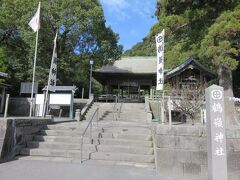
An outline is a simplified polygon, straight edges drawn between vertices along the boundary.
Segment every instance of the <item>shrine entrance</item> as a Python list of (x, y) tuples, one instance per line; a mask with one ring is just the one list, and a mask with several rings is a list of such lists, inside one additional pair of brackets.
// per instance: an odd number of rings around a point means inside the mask
[(150, 89), (156, 85), (156, 57), (125, 57), (118, 61), (115, 61), (113, 65), (106, 65), (99, 69), (93, 71), (93, 77), (105, 87), (105, 95), (101, 95), (109, 98), (109, 95), (116, 95), (119, 102), (144, 102), (144, 94), (150, 94)]

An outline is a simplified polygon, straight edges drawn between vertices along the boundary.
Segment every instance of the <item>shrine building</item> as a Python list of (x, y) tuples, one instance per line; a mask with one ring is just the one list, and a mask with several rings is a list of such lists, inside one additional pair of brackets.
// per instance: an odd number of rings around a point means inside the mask
[[(150, 94), (151, 89), (155, 89), (156, 83), (156, 78), (157, 60), (155, 56), (153, 57), (122, 57), (122, 59), (116, 61), (111, 65), (105, 65), (98, 69), (93, 71), (93, 77), (104, 86), (107, 94), (114, 94), (118, 95), (118, 98), (126, 101), (141, 102), (143, 99), (142, 92)], [(192, 88), (200, 88), (205, 89), (207, 82), (215, 78), (215, 75), (208, 69), (202, 65), (196, 60), (190, 57), (183, 63), (174, 69), (169, 71), (165, 71), (165, 83), (169, 82), (172, 89), (179, 90), (185, 86), (188, 86)]]

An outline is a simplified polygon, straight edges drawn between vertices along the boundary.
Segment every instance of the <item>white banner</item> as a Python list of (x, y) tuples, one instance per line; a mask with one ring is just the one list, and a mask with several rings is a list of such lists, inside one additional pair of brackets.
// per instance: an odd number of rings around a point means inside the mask
[(156, 36), (156, 40), (157, 56), (157, 77), (156, 90), (163, 90), (164, 82), (164, 36), (165, 32), (164, 29), (161, 33)]
[(37, 10), (35, 14), (30, 21), (28, 25), (32, 28), (34, 32), (38, 31), (40, 28), (40, 3), (39, 1), (39, 5)]
[(48, 90), (54, 92), (55, 92), (56, 83), (57, 67), (57, 57), (56, 46), (57, 34), (54, 40), (54, 45), (53, 56), (52, 58), (50, 71), (49, 74), (50, 72), (49, 76), (49, 80), (48, 84), (49, 84)]

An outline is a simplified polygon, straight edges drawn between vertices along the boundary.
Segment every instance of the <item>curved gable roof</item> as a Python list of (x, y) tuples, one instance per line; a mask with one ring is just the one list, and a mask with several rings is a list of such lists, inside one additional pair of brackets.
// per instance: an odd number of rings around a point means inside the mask
[(200, 70), (201, 70), (211, 77), (213, 78), (217, 76), (210, 70), (206, 67), (199, 63), (198, 61), (191, 57), (190, 56), (187, 60), (174, 69), (170, 71), (166, 74), (166, 78), (168, 79), (178, 75), (187, 69), (190, 64), (192, 64)]
[(156, 72), (157, 61), (155, 56), (153, 57), (149, 56), (151, 57), (124, 57), (120, 60), (115, 61), (113, 65), (106, 65), (101, 68), (97, 70), (95, 70), (95, 72), (110, 73), (124, 73), (143, 74), (155, 74)]

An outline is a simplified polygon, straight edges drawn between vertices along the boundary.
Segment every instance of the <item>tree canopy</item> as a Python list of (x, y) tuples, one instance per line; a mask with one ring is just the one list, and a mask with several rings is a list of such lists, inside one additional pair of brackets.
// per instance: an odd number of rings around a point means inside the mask
[(239, 53), (240, 31), (239, 32), (240, 24), (239, 11), (240, 1), (238, 0), (228, 0), (224, 1), (212, 0), (180, 0), (176, 1), (158, 0), (155, 14), (159, 20), (151, 29), (147, 37), (144, 38), (143, 41), (138, 43), (129, 50), (124, 53), (125, 56), (131, 56), (142, 55), (147, 56), (156, 55), (155, 36), (164, 29), (166, 34), (165, 39), (165, 65), (167, 69), (172, 69), (184, 61), (190, 56), (195, 57), (214, 71), (218, 69), (220, 64), (224, 65), (232, 70), (238, 69), (238, 65), (240, 52)]
[(232, 0), (222, 1), (212, 0), (208, 1), (192, 0), (193, 1), (184, 0), (172, 1), (160, 0), (157, 4), (156, 10), (156, 14), (158, 21), (151, 29), (148, 35), (142, 42), (138, 43), (131, 49), (125, 52), (124, 55), (141, 55), (140, 53), (147, 56), (156, 54), (155, 40), (154, 36), (158, 34), (162, 29), (166, 29), (165, 48), (165, 55), (166, 63), (167, 67), (173, 67), (177, 65), (189, 56), (199, 56), (199, 48), (201, 47), (201, 43), (203, 39), (208, 33), (208, 28), (214, 23), (216, 19), (222, 13), (227, 10), (232, 10), (238, 4), (239, 4), (238, 0)]
[[(122, 46), (118, 44), (118, 34), (114, 33), (110, 27), (106, 27), (102, 6), (98, 0), (54, 0), (52, 1), (45, 1), (41, 3), (41, 12), (40, 16), (41, 26), (39, 32), (38, 51), (37, 58), (36, 79), (42, 87), (46, 84), (50, 65), (53, 47), (53, 41), (56, 31), (58, 31), (57, 48), (58, 62), (57, 85), (78, 85), (79, 88), (88, 86), (87, 80), (89, 75), (89, 61), (94, 59), (94, 66), (99, 67), (109, 59), (114, 61), (120, 57), (122, 52)], [(34, 14), (37, 8), (38, 0), (0, 0), (0, 64), (4, 64), (5, 69), (2, 71), (6, 71), (10, 74), (9, 83), (13, 85), (13, 89), (18, 89), (20, 82), (27, 81), (31, 81), (32, 75), (32, 69), (34, 56), (35, 40), (35, 34), (28, 25), (28, 23)]]

